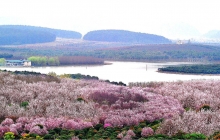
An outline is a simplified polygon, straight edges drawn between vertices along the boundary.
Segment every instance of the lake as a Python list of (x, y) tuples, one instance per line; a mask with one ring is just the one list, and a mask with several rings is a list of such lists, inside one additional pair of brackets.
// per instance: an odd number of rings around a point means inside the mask
[(170, 65), (190, 64), (191, 63), (183, 62), (175, 62), (159, 63), (155, 63), (133, 62), (109, 62), (113, 64), (109, 65), (105, 65), (89, 66), (84, 65), (82, 66), (69, 66), (47, 67), (1, 67), (0, 69), (4, 70), (4, 69), (12, 71), (25, 71), (23, 70), (30, 71), (38, 72), (42, 73), (47, 74), (50, 72), (54, 72), (59, 75), (62, 74), (74, 74), (79, 73), (87, 75), (96, 76), (103, 80), (118, 81), (116, 82), (122, 81), (122, 82), (127, 84), (130, 82), (140, 82), (161, 81), (174, 81), (181, 80), (202, 79), (220, 79), (220, 76), (216, 75), (198, 75), (178, 74), (158, 73), (156, 69)]

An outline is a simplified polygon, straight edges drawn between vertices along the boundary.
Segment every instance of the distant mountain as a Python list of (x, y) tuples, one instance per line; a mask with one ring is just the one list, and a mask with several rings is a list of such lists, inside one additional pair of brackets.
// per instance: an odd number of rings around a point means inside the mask
[(150, 34), (134, 32), (122, 30), (98, 30), (94, 31), (91, 31), (86, 34), (83, 38), (84, 40), (97, 41), (114, 42), (125, 42), (130, 43), (147, 44), (161, 44), (170, 43), (172, 42), (168, 39), (162, 36)]
[(0, 27), (0, 45), (12, 45), (27, 44), (42, 43), (46, 42), (50, 42), (55, 41), (56, 37), (57, 36), (53, 34), (48, 32), (40, 31), (35, 31), (28, 29), (21, 29), (6, 27)]
[(77, 39), (81, 38), (82, 35), (79, 33), (74, 31), (70, 31), (55, 29), (48, 28), (42, 27), (29, 26), (19, 25), (1, 25), (0, 28), (0, 45), (5, 45), (24, 44), (28, 44), (39, 43), (50, 42), (55, 41), (56, 37), (67, 38), (73, 38)]
[(201, 35), (199, 31), (194, 27), (188, 24), (181, 22), (180, 23), (176, 23), (164, 24), (160, 29), (160, 34), (166, 37), (173, 39), (187, 39), (199, 37)]
[(220, 30), (213, 30), (208, 32), (201, 37), (203, 37), (211, 39), (220, 39)]
[(17, 29), (27, 30), (38, 31), (42, 31), (51, 33), (56, 35), (56, 37), (65, 38), (80, 39), (82, 36), (82, 34), (78, 32), (74, 31), (64, 30), (59, 29), (55, 29), (43, 27), (32, 26), (20, 25), (1, 25), (0, 27), (10, 28)]

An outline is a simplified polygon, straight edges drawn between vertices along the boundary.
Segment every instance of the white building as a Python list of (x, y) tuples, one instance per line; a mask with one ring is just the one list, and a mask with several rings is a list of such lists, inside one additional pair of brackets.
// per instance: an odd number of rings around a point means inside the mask
[(6, 66), (31, 66), (31, 61), (27, 60), (6, 60)]

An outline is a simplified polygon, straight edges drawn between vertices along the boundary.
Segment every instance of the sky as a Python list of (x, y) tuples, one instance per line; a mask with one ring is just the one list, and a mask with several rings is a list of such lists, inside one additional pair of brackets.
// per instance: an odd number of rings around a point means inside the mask
[(220, 20), (219, 16), (220, 10), (219, 6), (220, 0), (0, 0), (0, 25), (12, 24), (15, 25), (30, 25), (77, 31), (83, 34), (93, 30), (110, 29), (119, 29), (132, 31), (146, 33), (162, 35), (171, 38), (177, 38), (186, 36), (188, 37), (192, 37), (204, 34), (211, 30), (220, 30)]

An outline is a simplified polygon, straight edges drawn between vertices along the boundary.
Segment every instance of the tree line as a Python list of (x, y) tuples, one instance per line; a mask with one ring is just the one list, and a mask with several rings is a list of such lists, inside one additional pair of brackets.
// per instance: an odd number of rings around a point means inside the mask
[(79, 64), (89, 64), (87, 65), (92, 64), (104, 64), (104, 60), (102, 59), (89, 56), (63, 56), (59, 57), (60, 64), (63, 65)]
[(60, 65), (58, 57), (51, 57), (37, 56), (32, 56), (28, 58), (29, 62), (30, 60), (32, 64), (34, 66), (56, 66)]
[(5, 65), (6, 61), (4, 58), (0, 58), (0, 66), (4, 66)]
[(33, 66), (52, 66), (67, 65), (86, 64), (90, 65), (91, 64), (104, 64), (104, 60), (99, 58), (90, 57), (82, 56), (66, 56), (54, 57), (38, 56), (32, 56), (28, 58), (29, 62), (30, 60)]

